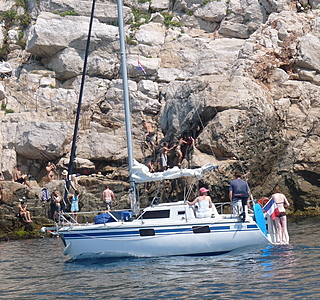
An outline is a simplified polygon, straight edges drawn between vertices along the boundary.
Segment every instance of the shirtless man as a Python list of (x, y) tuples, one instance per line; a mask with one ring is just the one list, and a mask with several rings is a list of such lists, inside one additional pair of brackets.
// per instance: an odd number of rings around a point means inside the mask
[(183, 160), (182, 146), (185, 144), (187, 144), (187, 142), (182, 138), (181, 138), (178, 143), (177, 148), (176, 146), (176, 151), (178, 158), (178, 166), (181, 166), (181, 164)]
[(107, 185), (105, 190), (103, 191), (102, 196), (102, 201), (106, 203), (106, 208), (109, 212), (110, 211), (112, 206), (112, 201), (114, 206), (115, 204), (116, 206), (116, 199), (114, 194), (112, 190), (109, 189), (111, 188)]
[(168, 148), (169, 144), (166, 142), (165, 141), (161, 150), (161, 156), (162, 168), (163, 172), (165, 169), (166, 171), (168, 167), (167, 163), (168, 157), (168, 153), (176, 147), (177, 145), (172, 146), (174, 147)]
[(155, 133), (152, 127), (152, 125), (144, 120), (142, 122), (143, 127), (145, 131), (146, 142), (150, 145), (150, 147), (149, 145), (151, 151), (153, 150), (155, 145), (154, 144), (154, 137)]
[(14, 170), (13, 177), (13, 181), (16, 182), (23, 184), (24, 184), (29, 188), (31, 189), (30, 185), (27, 179), (27, 175), (25, 174), (21, 174), (21, 165), (17, 165), (16, 169)]
[(152, 173), (156, 171), (155, 167), (156, 163), (152, 158), (148, 164), (149, 171)]

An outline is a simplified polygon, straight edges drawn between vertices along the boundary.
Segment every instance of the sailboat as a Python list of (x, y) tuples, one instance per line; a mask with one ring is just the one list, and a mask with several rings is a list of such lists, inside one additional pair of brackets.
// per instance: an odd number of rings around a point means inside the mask
[[(209, 163), (198, 169), (181, 169), (177, 167), (156, 173), (150, 173), (147, 167), (135, 161), (133, 157), (131, 131), (125, 48), (123, 19), (122, 14), (122, 0), (117, 0), (118, 10), (118, 22), (120, 37), (120, 44), (126, 127), (128, 154), (128, 161), (130, 177), (130, 192), (131, 212), (108, 212), (95, 218), (95, 222), (82, 224), (68, 222), (59, 229), (58, 233), (65, 246), (64, 253), (74, 259), (84, 259), (96, 257), (144, 257), (190, 255), (214, 255), (229, 252), (242, 247), (257, 245), (265, 245), (276, 241), (276, 230), (269, 218), (265, 216), (259, 204), (253, 205), (253, 213), (247, 213), (245, 220), (231, 214), (227, 214), (222, 211), (213, 210), (211, 215), (203, 218), (198, 218), (195, 207), (188, 204), (187, 199), (169, 203), (158, 203), (154, 200), (150, 206), (140, 210), (138, 197), (137, 184), (154, 181), (173, 180), (182, 177), (189, 177), (200, 178), (207, 172), (211, 172), (215, 167)], [(72, 168), (74, 153), (71, 153), (68, 173), (72, 175)], [(77, 135), (77, 123), (76, 121), (74, 137)], [(92, 20), (94, 8), (94, 0), (93, 1), (91, 20)], [(74, 138), (72, 150), (76, 151)]]

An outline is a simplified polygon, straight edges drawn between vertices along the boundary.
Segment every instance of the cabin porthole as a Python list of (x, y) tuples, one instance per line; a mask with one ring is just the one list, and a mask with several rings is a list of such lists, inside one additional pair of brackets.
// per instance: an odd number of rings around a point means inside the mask
[(140, 236), (155, 236), (155, 232), (154, 229), (139, 229)]
[(210, 227), (208, 226), (194, 226), (192, 227), (193, 233), (197, 234), (198, 233), (210, 233), (211, 231), (210, 232)]

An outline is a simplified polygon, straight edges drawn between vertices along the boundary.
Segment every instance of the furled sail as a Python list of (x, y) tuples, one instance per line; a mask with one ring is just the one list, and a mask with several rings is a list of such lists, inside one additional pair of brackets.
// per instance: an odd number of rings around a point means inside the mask
[(219, 168), (216, 166), (214, 166), (209, 163), (206, 164), (200, 168), (192, 169), (181, 169), (176, 166), (162, 172), (155, 172), (153, 173), (149, 172), (149, 168), (143, 164), (140, 163), (135, 160), (134, 161), (132, 172), (132, 178), (135, 183), (142, 183), (146, 182), (159, 181), (169, 179), (174, 179), (182, 177), (194, 177), (201, 178), (203, 173)]

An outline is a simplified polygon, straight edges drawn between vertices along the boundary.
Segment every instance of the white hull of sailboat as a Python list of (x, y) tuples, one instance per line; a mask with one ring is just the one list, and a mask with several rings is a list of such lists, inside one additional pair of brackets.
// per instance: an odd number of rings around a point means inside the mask
[(215, 221), (211, 218), (206, 219), (201, 219), (201, 222), (192, 222), (193, 220), (178, 222), (174, 224), (164, 226), (156, 225), (157, 222), (147, 222), (135, 221), (128, 223), (124, 223), (118, 222), (112, 225), (108, 224), (70, 227), (65, 227), (59, 230), (65, 243), (66, 247), (64, 253), (74, 259), (80, 259), (96, 257), (122, 257), (126, 256), (145, 257), (163, 256), (184, 255), (211, 255), (225, 253), (239, 248), (248, 246), (268, 244), (270, 242), (261, 231), (253, 220), (242, 223), (241, 221), (222, 219)]

